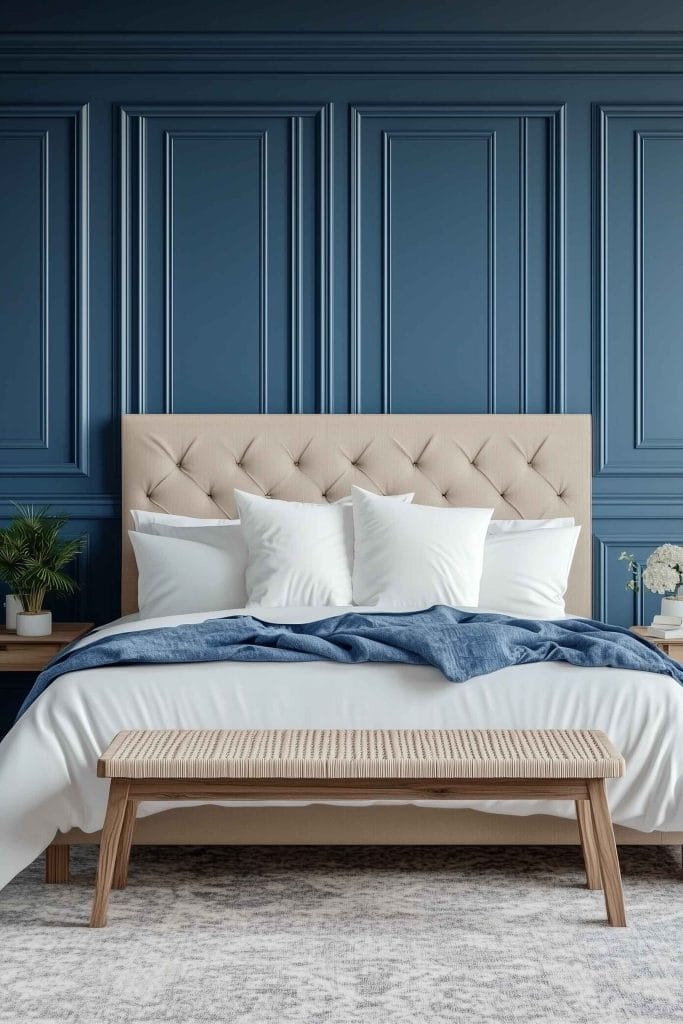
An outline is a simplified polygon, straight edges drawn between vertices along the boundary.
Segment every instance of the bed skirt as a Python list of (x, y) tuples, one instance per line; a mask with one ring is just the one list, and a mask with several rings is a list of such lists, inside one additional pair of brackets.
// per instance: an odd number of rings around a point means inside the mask
[[(138, 819), (132, 843), (139, 845), (579, 845), (577, 822), (547, 815), (520, 816), (492, 814), (469, 809), (435, 809), (410, 806), (341, 807), (321, 804), (295, 808), (277, 807), (222, 807), (214, 805), (175, 808)], [(640, 845), (683, 845), (683, 832), (645, 832), (614, 825), (617, 844)], [(86, 833), (77, 828), (65, 833), (58, 833), (52, 841), (57, 844), (74, 845), (99, 843), (100, 832)]]

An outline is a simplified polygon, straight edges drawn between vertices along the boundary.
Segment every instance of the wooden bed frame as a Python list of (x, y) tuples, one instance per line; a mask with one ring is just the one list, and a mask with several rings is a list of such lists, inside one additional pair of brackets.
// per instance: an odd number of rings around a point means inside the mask
[[(122, 613), (137, 610), (137, 572), (128, 534), (131, 508), (214, 518), (235, 516), (234, 487), (294, 501), (333, 501), (349, 493), (352, 483), (383, 494), (414, 491), (419, 504), (495, 507), (494, 518), (540, 518), (572, 515), (582, 527), (567, 595), (567, 608), (578, 614), (591, 614), (591, 423), (588, 415), (136, 415), (122, 418)], [(522, 817), (416, 806), (342, 807), (318, 804), (299, 808), (222, 807), (215, 805), (170, 810), (138, 819), (132, 841), (137, 844), (578, 844), (576, 822), (542, 815)], [(58, 835), (47, 852), (47, 879), (62, 882), (68, 875), (68, 845), (99, 842), (99, 835), (74, 831)], [(644, 833), (616, 826), (617, 842), (654, 845), (683, 844), (683, 833)]]

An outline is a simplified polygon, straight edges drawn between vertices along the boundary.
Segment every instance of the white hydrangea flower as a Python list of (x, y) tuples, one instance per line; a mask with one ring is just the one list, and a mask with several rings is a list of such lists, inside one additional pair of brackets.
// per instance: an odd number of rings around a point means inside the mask
[(683, 546), (670, 544), (667, 543), (660, 546), (648, 557), (647, 564), (658, 562), (671, 566), (683, 566)]
[(652, 592), (658, 594), (664, 594), (675, 591), (683, 582), (683, 545), (665, 543), (654, 550), (647, 559), (644, 569), (640, 572), (641, 568), (636, 561), (634, 556), (625, 551), (620, 554), (619, 559), (628, 562), (628, 570), (633, 578), (626, 583), (626, 588), (638, 593), (640, 579), (645, 587)]
[(656, 594), (664, 594), (674, 590), (678, 587), (681, 577), (679, 571), (674, 567), (663, 562), (653, 561), (649, 559), (642, 576), (643, 582), (647, 589)]

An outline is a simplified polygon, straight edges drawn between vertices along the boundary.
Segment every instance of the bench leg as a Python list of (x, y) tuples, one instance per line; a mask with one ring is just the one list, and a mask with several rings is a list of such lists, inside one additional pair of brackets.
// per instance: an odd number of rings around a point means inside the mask
[(90, 921), (90, 927), (103, 927), (106, 923), (107, 908), (121, 832), (124, 819), (130, 786), (127, 780), (111, 779), (106, 815), (101, 837), (95, 894)]
[(622, 885), (618, 856), (607, 798), (604, 779), (587, 779), (587, 784), (600, 863), (608, 920), (611, 926), (626, 927), (626, 918)]
[(51, 884), (68, 883), (70, 879), (69, 875), (70, 867), (70, 845), (52, 844), (45, 850), (45, 882)]
[(126, 887), (127, 883), (128, 869), (135, 821), (138, 801), (128, 800), (126, 806), (116, 858), (112, 885), (113, 889), (122, 889)]
[(577, 800), (575, 804), (578, 825), (587, 881), (587, 887), (591, 890), (597, 890), (602, 889), (602, 885), (599, 856), (593, 826), (590, 804), (588, 800)]

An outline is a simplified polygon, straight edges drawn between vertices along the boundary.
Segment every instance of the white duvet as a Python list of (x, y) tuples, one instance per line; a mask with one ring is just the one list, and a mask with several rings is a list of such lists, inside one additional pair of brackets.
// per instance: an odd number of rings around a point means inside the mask
[[(604, 730), (627, 759), (626, 777), (609, 783), (609, 796), (614, 822), (644, 831), (683, 831), (683, 688), (668, 676), (605, 668), (587, 669), (556, 663), (512, 667), (459, 684), (450, 683), (434, 668), (388, 664), (280, 663), (215, 663), (97, 668), (59, 677), (0, 742), (0, 888), (39, 855), (57, 832), (77, 827), (91, 833), (103, 824), (108, 785), (94, 774), (97, 757), (119, 730), (137, 728), (293, 727), (402, 728), (406, 727), (597, 728)], [(463, 804), (487, 811), (523, 815), (541, 812), (569, 818), (575, 813), (571, 803), (492, 802)], [(117, 622), (96, 632), (96, 639), (109, 633), (198, 621), (236, 611)], [(338, 613), (345, 609), (325, 608), (251, 610), (261, 618), (298, 623)], [(157, 803), (139, 806), (140, 815), (158, 812), (172, 805)]]

